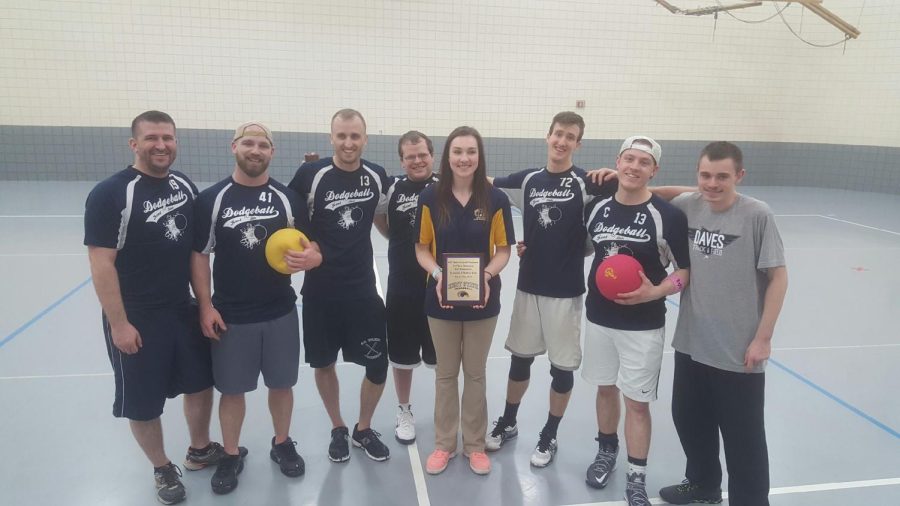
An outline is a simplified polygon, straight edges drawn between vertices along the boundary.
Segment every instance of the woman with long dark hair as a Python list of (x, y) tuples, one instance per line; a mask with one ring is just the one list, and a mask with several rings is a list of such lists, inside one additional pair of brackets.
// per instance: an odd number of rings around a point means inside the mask
[[(418, 238), (416, 252), (418, 262), (429, 274), (425, 306), (436, 352), (435, 432), (436, 448), (427, 461), (426, 471), (432, 475), (442, 472), (456, 453), (461, 424), (464, 454), (469, 458), (470, 469), (477, 474), (487, 474), (490, 470), (490, 461), (485, 452), (485, 437), (488, 419), (485, 392), (486, 361), (500, 308), (500, 273), (510, 258), (510, 247), (515, 241), (508, 198), (500, 191), (493, 188), (487, 179), (482, 137), (473, 127), (457, 127), (448, 137), (441, 158), (439, 182), (424, 190), (419, 199), (417, 213)], [(476, 306), (452, 306), (442, 299), (443, 273), (438, 260), (446, 253), (462, 253), (482, 256), (484, 297)], [(458, 391), (458, 377), (461, 363), (463, 371), (464, 384), (461, 404)]]

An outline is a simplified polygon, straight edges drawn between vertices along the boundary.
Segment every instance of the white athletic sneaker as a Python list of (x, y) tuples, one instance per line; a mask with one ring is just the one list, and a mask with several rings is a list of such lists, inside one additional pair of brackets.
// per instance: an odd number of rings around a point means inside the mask
[(518, 433), (517, 424), (509, 425), (507, 421), (501, 416), (494, 423), (494, 428), (486, 435), (485, 446), (487, 451), (496, 451), (508, 441), (517, 437)]
[(556, 438), (547, 437), (541, 432), (539, 439), (539, 441), (531, 457), (531, 465), (537, 467), (547, 467), (553, 459), (557, 451), (558, 447)]
[(412, 444), (415, 440), (416, 436), (415, 429), (415, 422), (413, 414), (411, 410), (404, 410), (401, 406), (400, 411), (397, 415), (397, 419), (395, 431), (395, 436), (398, 441), (403, 444)]

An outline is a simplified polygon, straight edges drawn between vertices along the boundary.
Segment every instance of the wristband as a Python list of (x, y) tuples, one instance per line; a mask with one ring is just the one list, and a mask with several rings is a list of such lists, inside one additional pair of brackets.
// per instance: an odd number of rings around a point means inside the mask
[(665, 278), (672, 282), (675, 287), (676, 291), (673, 293), (680, 293), (684, 288), (684, 284), (680, 277), (678, 277), (674, 273)]
[(438, 276), (442, 273), (442, 269), (439, 265), (430, 274), (432, 278), (436, 281), (438, 280)]

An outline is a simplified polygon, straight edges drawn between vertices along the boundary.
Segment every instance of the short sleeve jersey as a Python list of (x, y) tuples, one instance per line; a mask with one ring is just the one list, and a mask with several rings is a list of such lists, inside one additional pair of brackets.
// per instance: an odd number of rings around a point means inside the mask
[(582, 169), (574, 166), (560, 173), (549, 172), (545, 167), (524, 170), (505, 177), (494, 178), (494, 186), (501, 189), (509, 196), (511, 203), (523, 212), (523, 239), (527, 249), (519, 261), (518, 289), (536, 295), (563, 298), (577, 297), (585, 292), (584, 271), (584, 247), (585, 243), (584, 206), (596, 195), (610, 195), (610, 185), (599, 186), (588, 179)]
[(289, 275), (279, 273), (268, 265), (265, 254), (266, 241), (271, 235), (282, 228), (306, 228), (305, 207), (296, 193), (273, 179), (261, 186), (251, 187), (238, 184), (230, 177), (202, 191), (197, 202), (197, 224), (193, 247), (195, 251), (208, 255), (214, 253), (213, 277), (215, 290), (212, 301), (226, 323), (254, 323), (272, 320), (286, 314), (293, 309), (296, 298)]
[(646, 276), (654, 285), (658, 285), (667, 275), (666, 268), (673, 263), (675, 269), (690, 268), (690, 259), (686, 237), (687, 223), (684, 213), (666, 201), (654, 195), (646, 202), (636, 205), (622, 205), (613, 196), (596, 200), (585, 209), (585, 220), (588, 237), (594, 248), (594, 258), (590, 269), (588, 294), (586, 300), (586, 316), (589, 321), (598, 325), (621, 330), (649, 330), (665, 327), (665, 298), (634, 305), (620, 305), (604, 297), (599, 291), (594, 281), (598, 266), (606, 257), (620, 253), (631, 255), (640, 263)]
[(423, 181), (412, 181), (407, 176), (394, 178), (387, 192), (385, 210), (389, 227), (388, 261), (389, 263), (388, 294), (409, 295), (422, 295), (425, 288), (427, 274), (419, 265), (415, 255), (416, 231), (416, 213), (419, 196), (426, 187), (437, 181), (437, 177), (433, 174)]
[(381, 166), (362, 160), (360, 167), (350, 173), (334, 166), (331, 156), (314, 162), (305, 163), (299, 167), (289, 187), (307, 201), (307, 211), (311, 234), (319, 244), (323, 257), (322, 265), (305, 273), (302, 294), (326, 300), (349, 300), (377, 296), (373, 263), (373, 252), (370, 234), (376, 209), (390, 185), (390, 180)]
[(191, 243), (194, 229), (194, 201), (198, 193), (196, 186), (182, 173), (171, 170), (166, 177), (152, 177), (130, 166), (97, 184), (87, 197), (84, 218), (85, 228), (84, 245), (118, 250), (115, 262), (122, 299), (126, 309), (137, 309), (175, 307), (188, 303), (189, 297)]
[[(698, 362), (727, 371), (746, 372), (743, 363), (745, 351), (755, 335), (763, 310), (765, 292), (768, 286), (767, 269), (785, 265), (784, 248), (772, 211), (764, 202), (739, 194), (731, 208), (721, 212), (713, 212), (699, 193), (683, 194), (672, 202), (687, 214), (689, 246), (692, 265), (690, 283), (681, 296), (679, 316), (672, 347)], [(765, 364), (761, 362), (753, 372), (763, 372)]]
[[(474, 199), (470, 199), (466, 206), (462, 206), (455, 198), (451, 198), (448, 220), (441, 220), (435, 193), (437, 184), (425, 189), (420, 196), (416, 219), (418, 242), (429, 246), (434, 257), (439, 263), (443, 253), (463, 253), (480, 254), (485, 267), (499, 246), (510, 246), (515, 243), (509, 200), (503, 191), (490, 187), (488, 211), (487, 215), (475, 208)], [(500, 308), (500, 275), (495, 275), (489, 280), (490, 292), (487, 304), (482, 310), (465, 307), (456, 307), (452, 309), (443, 309), (438, 305), (434, 279), (429, 275), (425, 292), (425, 315), (444, 320), (467, 321), (484, 319), (499, 315)]]

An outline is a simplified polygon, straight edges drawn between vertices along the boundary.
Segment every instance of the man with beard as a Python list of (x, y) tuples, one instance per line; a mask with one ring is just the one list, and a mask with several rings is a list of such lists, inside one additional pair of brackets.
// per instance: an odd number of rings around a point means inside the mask
[(184, 393), (184, 411), (192, 442), (183, 465), (189, 470), (198, 470), (217, 463), (224, 455), (221, 444), (209, 440), (209, 424), (212, 405), (212, 380), (209, 344), (196, 327), (196, 315), (189, 304), (190, 246), (194, 223), (193, 211), (197, 188), (183, 173), (170, 170), (177, 153), (176, 127), (170, 115), (159, 111), (146, 111), (132, 121), (129, 145), (135, 156), (132, 165), (97, 184), (88, 197), (85, 206), (85, 237), (94, 285), (102, 310), (103, 329), (115, 380), (114, 417), (128, 418), (133, 436), (153, 466), (158, 500), (164, 504), (178, 503), (186, 498), (180, 470), (165, 454), (160, 418), (166, 399)]
[[(204, 334), (212, 339), (212, 361), (215, 386), (221, 393), (219, 415), (226, 455), (211, 480), (212, 491), (222, 494), (232, 491), (238, 484), (237, 475), (243, 470), (243, 456), (238, 444), (245, 411), (245, 393), (256, 389), (260, 372), (269, 391), (268, 401), (274, 429), (270, 455), (285, 476), (296, 477), (305, 473), (305, 465), (289, 435), (293, 405), (292, 388), (298, 377), (300, 342), (296, 298), (289, 275), (280, 273), (269, 267), (265, 254), (265, 241), (276, 231), (286, 227), (309, 231), (303, 198), (269, 176), (268, 169), (274, 150), (271, 130), (259, 122), (247, 122), (236, 129), (231, 146), (236, 162), (231, 176), (203, 191), (198, 198), (197, 223), (192, 260), (192, 281), (200, 306), (200, 321)], [(289, 270), (296, 272), (316, 267), (322, 262), (316, 244), (302, 239), (296, 251), (285, 254)], [(215, 251), (213, 274), (216, 291), (211, 297), (209, 255)]]

